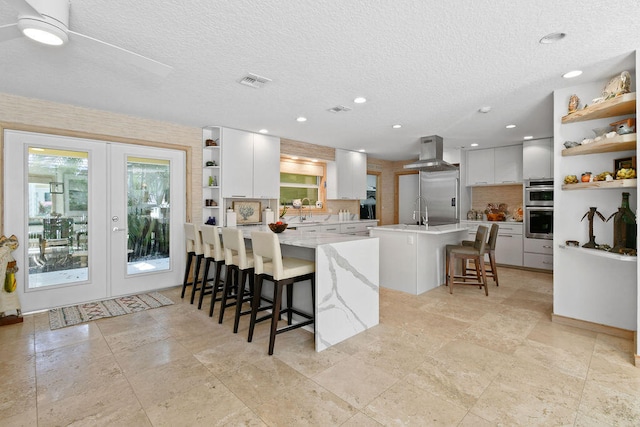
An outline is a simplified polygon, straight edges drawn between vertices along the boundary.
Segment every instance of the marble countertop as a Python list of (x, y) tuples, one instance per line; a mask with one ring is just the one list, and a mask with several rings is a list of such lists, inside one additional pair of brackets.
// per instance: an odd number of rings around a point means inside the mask
[[(277, 234), (281, 244), (309, 248), (315, 248), (324, 244), (329, 244), (360, 240), (371, 239), (371, 237), (346, 234), (312, 232), (306, 232), (302, 230), (291, 230), (287, 229), (284, 232)], [(251, 238), (251, 231), (270, 231), (269, 227), (265, 225), (253, 225), (251, 226), (242, 226), (243, 234), (244, 238)]]
[(380, 221), (376, 219), (361, 219), (341, 221), (337, 220), (329, 219), (321, 219), (321, 216), (316, 219), (314, 218), (300, 222), (298, 218), (287, 221), (290, 226), (300, 227), (305, 226), (327, 225), (346, 224), (355, 223), (372, 222), (376, 223)]
[(397, 224), (392, 225), (388, 225), (375, 227), (373, 230), (379, 231), (398, 232), (405, 232), (438, 235), (456, 232), (465, 231), (470, 228), (464, 224), (452, 224), (433, 226)]

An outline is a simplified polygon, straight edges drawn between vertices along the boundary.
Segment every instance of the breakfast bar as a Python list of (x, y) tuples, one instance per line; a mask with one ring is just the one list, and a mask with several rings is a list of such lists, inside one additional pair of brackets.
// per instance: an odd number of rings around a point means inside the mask
[[(378, 324), (379, 320), (379, 239), (370, 237), (317, 232), (312, 233), (295, 230), (286, 230), (278, 235), (281, 246), (282, 255), (316, 261), (315, 310), (315, 350), (321, 351)], [(311, 312), (311, 300), (310, 287), (301, 284), (295, 286), (293, 305), (303, 311)], [(249, 248), (252, 231), (270, 229), (265, 226), (243, 226), (243, 234)], [(271, 282), (265, 282), (263, 290), (267, 294), (271, 293), (272, 287)]]
[(456, 224), (433, 226), (399, 224), (375, 227), (370, 230), (371, 236), (380, 238), (380, 286), (418, 295), (445, 283), (445, 246), (449, 244), (458, 244), (467, 236), (468, 226)]

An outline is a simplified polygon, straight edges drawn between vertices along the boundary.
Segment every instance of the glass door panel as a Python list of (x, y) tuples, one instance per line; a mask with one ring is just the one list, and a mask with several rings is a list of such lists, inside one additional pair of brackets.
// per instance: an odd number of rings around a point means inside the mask
[(131, 275), (164, 270), (168, 270), (170, 266), (170, 232), (169, 227), (171, 214), (170, 193), (170, 160), (144, 158), (127, 156), (127, 274)]
[(88, 235), (87, 231), (89, 222), (88, 199), (89, 195), (88, 178), (89, 167), (88, 152), (56, 149), (31, 146), (28, 150), (28, 251), (29, 256), (28, 275), (28, 289), (39, 288), (87, 281), (89, 276)]

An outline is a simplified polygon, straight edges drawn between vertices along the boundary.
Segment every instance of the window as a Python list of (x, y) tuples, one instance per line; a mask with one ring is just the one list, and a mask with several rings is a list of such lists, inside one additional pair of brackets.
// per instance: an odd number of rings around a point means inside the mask
[[(298, 199), (308, 199), (310, 206), (314, 207), (318, 201), (322, 202), (323, 207), (326, 198), (324, 186), (326, 171), (326, 165), (323, 163), (286, 159), (282, 159), (280, 165), (280, 205), (292, 206), (292, 201)], [(306, 200), (303, 204), (307, 205)]]

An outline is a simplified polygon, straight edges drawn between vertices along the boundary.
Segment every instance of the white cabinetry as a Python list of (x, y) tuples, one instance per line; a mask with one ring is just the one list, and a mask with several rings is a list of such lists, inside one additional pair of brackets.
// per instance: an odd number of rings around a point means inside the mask
[(532, 268), (551, 270), (553, 269), (553, 240), (524, 238), (524, 266)]
[(522, 167), (523, 171), (523, 176), (525, 179), (540, 178), (553, 178), (553, 139), (540, 139), (542, 140), (528, 141), (523, 142), (523, 163)]
[(518, 145), (502, 147), (488, 149), (467, 151), (467, 186), (511, 184), (522, 182), (522, 167), (523, 163), (522, 146)]
[[(222, 223), (221, 177), (221, 157), (219, 141), (220, 137), (220, 128), (214, 127), (203, 129), (203, 145), (202, 160), (203, 164), (202, 181), (203, 192), (202, 199), (202, 223), (206, 222), (210, 216), (215, 218), (217, 223)], [(215, 145), (207, 145), (206, 140), (217, 141)]]
[(521, 145), (515, 145), (511, 146), (501, 147), (494, 149), (494, 180), (495, 184), (510, 184), (522, 182), (523, 172), (523, 149)]
[(494, 184), (494, 149), (487, 149), (485, 150), (479, 150), (467, 151), (467, 186)]
[(232, 129), (222, 128), (222, 165), (222, 176), (225, 184), (222, 188), (222, 197), (227, 198), (258, 198), (279, 199), (280, 142), (279, 138)]
[(367, 162), (366, 154), (362, 153), (338, 149), (335, 149), (335, 164), (329, 163), (327, 169), (327, 199), (340, 199), (357, 200), (366, 199), (366, 184)]

